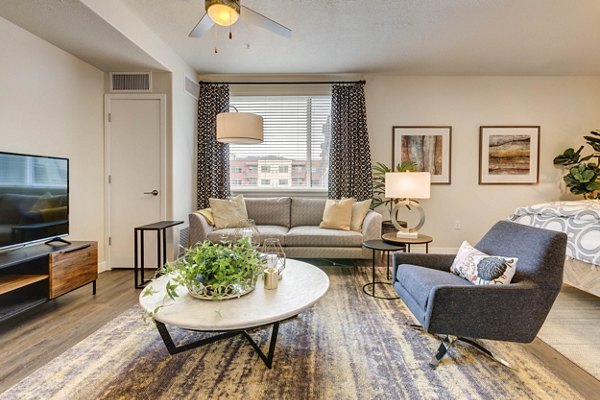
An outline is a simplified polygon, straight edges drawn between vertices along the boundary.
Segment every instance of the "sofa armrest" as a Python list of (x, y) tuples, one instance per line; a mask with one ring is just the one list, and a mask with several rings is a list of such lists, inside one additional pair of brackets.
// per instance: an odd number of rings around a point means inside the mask
[(439, 286), (432, 288), (428, 302), (424, 324), (429, 332), (485, 339), (510, 341), (526, 343), (530, 342), (534, 339), (542, 325), (558, 293), (558, 290), (544, 289), (530, 282), (520, 282), (515, 284), (497, 285)]
[(366, 215), (363, 221), (362, 229), (363, 241), (381, 239), (381, 235), (382, 215), (372, 210), (369, 210)]
[(212, 232), (214, 229), (206, 220), (203, 216), (197, 213), (189, 213), (189, 227), (188, 246), (192, 246), (198, 243), (204, 242), (207, 238), (208, 233)]

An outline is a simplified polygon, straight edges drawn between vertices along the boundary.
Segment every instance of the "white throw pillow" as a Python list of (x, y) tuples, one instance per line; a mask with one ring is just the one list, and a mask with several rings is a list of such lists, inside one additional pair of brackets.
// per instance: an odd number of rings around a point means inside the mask
[(247, 211), (243, 195), (239, 195), (228, 199), (216, 199), (210, 198), (209, 202), (214, 222), (215, 228), (219, 229), (237, 227), (240, 225), (240, 220), (248, 219)]
[(344, 199), (337, 201), (329, 199), (326, 202), (322, 220), (320, 224), (320, 228), (324, 228), (342, 230), (350, 230), (352, 219), (352, 206), (354, 199), (350, 198), (348, 199)]
[(476, 249), (464, 240), (451, 267), (451, 272), (464, 278), (478, 285), (499, 284), (506, 284), (510, 283), (516, 271), (516, 267), (518, 259), (513, 257), (492, 256), (484, 253)]

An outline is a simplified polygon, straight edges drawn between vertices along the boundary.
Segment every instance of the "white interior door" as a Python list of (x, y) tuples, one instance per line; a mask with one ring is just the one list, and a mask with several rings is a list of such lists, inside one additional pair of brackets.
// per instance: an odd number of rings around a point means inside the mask
[[(163, 220), (165, 212), (164, 151), (165, 111), (165, 102), (164, 95), (135, 95), (107, 95), (106, 103), (107, 117), (107, 189), (108, 260), (110, 268), (132, 268), (134, 261), (134, 228)], [(145, 268), (156, 268), (156, 232), (146, 232), (144, 242), (145, 252)]]

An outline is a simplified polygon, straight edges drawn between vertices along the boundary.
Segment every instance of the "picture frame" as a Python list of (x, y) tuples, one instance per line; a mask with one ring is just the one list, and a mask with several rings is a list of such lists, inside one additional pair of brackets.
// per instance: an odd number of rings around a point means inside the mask
[(451, 184), (451, 138), (452, 126), (394, 126), (392, 129), (392, 169), (398, 164), (405, 161), (414, 161), (417, 165), (416, 172), (431, 172), (431, 184)]
[(509, 184), (513, 185), (520, 184), (539, 184), (539, 178), (540, 126), (480, 126), (479, 145), (479, 184)]

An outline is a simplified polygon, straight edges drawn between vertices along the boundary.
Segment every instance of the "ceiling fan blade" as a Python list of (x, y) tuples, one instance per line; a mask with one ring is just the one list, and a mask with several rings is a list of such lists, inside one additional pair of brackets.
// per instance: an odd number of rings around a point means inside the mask
[(191, 37), (200, 37), (208, 31), (214, 24), (214, 23), (210, 17), (206, 13), (199, 21), (193, 29), (189, 34), (188, 36)]
[(289, 38), (292, 36), (292, 31), (288, 28), (265, 16), (245, 6), (241, 6), (241, 18), (250, 23), (256, 25), (273, 32), (284, 37)]

